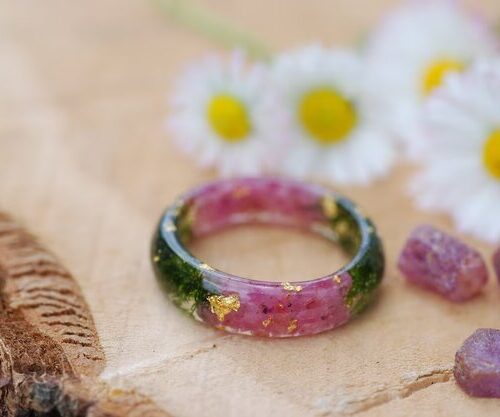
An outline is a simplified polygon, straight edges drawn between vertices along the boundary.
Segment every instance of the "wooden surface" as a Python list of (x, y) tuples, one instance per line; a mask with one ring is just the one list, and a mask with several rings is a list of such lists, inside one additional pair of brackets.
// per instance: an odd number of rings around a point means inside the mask
[[(43, 240), (77, 277), (92, 312), (108, 363), (101, 377), (114, 386), (139, 389), (174, 416), (317, 416), (321, 415), (398, 416), (498, 416), (500, 401), (472, 399), (460, 392), (450, 375), (454, 353), (464, 339), (478, 327), (500, 327), (500, 289), (492, 279), (484, 295), (464, 305), (454, 305), (406, 285), (394, 267), (396, 256), (411, 228), (424, 221), (452, 230), (447, 218), (415, 211), (404, 190), (410, 168), (398, 167), (390, 178), (371, 187), (340, 190), (360, 203), (380, 227), (387, 251), (389, 269), (378, 300), (365, 314), (341, 329), (315, 337), (292, 340), (262, 340), (223, 334), (192, 321), (173, 307), (161, 294), (151, 272), (148, 256), (149, 239), (161, 210), (179, 193), (214, 176), (198, 170), (171, 147), (162, 128), (169, 81), (190, 59), (197, 59), (213, 44), (165, 20), (149, 2), (114, 0), (77, 2), (24, 0), (3, 2), (0, 7), (0, 208), (12, 214)], [(390, 4), (389, 0), (352, 1), (206, 0), (205, 5), (258, 34), (276, 49), (314, 40), (342, 43), (357, 40)], [(242, 229), (197, 245), (193, 250), (207, 261), (232, 271), (254, 276), (282, 275), (283, 280), (302, 278), (330, 269), (340, 258), (330, 258), (324, 242), (284, 231)], [(473, 2), (500, 20), (500, 7), (496, 0)], [(493, 248), (468, 239), (490, 257)]]

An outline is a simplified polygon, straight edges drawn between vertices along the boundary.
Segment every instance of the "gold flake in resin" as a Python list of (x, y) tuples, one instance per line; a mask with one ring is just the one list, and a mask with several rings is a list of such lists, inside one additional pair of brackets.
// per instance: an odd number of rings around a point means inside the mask
[(297, 329), (298, 325), (298, 320), (296, 319), (294, 319), (290, 321), (287, 328), (288, 332), (291, 333), (295, 331)]
[(289, 282), (284, 282), (280, 285), (287, 291), (294, 292), (298, 292), (302, 291), (302, 286), (298, 285), (293, 285)]
[(345, 304), (348, 309), (352, 309), (359, 301), (362, 297), (362, 295), (361, 294), (357, 294), (356, 296), (351, 299), (347, 300)]
[(185, 203), (183, 200), (177, 200), (174, 204), (174, 213), (173, 213), (176, 218), (180, 213)]
[(194, 223), (197, 216), (197, 211), (198, 209), (196, 205), (191, 205), (191, 206), (187, 208), (185, 220), (186, 224), (191, 225)]
[(198, 266), (202, 269), (208, 271), (214, 271), (214, 268), (213, 268), (207, 264), (206, 263), (202, 263)]
[(126, 395), (126, 393), (124, 390), (117, 388), (113, 388), (110, 392), (110, 396), (113, 398), (117, 398), (122, 397)]
[(262, 324), (264, 328), (266, 328), (270, 325), (272, 321), (272, 317), (268, 317), (268, 318), (262, 321)]
[(338, 275), (334, 275), (333, 277), (333, 281), (338, 284), (340, 284), (342, 282), (340, 276)]
[(335, 232), (340, 236), (346, 235), (349, 231), (349, 226), (347, 222), (345, 221), (341, 221), (335, 225)]
[(224, 321), (226, 315), (234, 311), (235, 312), (239, 310), (240, 306), (240, 302), (239, 297), (236, 293), (235, 294), (226, 296), (222, 295), (213, 295), (208, 297), (207, 299), (210, 304), (210, 309), (212, 313), (216, 315), (219, 321)]
[(322, 200), (322, 210), (324, 214), (327, 218), (333, 218), (337, 216), (338, 212), (338, 207), (336, 202), (333, 197), (329, 196), (325, 196)]

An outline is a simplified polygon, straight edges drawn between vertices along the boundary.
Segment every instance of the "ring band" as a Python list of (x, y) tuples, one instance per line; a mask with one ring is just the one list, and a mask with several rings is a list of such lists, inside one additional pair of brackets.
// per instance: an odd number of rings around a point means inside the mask
[[(383, 277), (384, 259), (382, 244), (371, 221), (364, 217), (352, 202), (320, 186), (290, 180), (271, 178), (244, 178), (217, 181), (196, 189), (181, 198), (168, 209), (162, 217), (152, 242), (152, 261), (156, 276), (174, 302), (199, 320), (229, 332), (268, 337), (285, 337), (316, 334), (342, 325), (366, 306)], [(352, 259), (345, 267), (325, 277), (299, 282), (277, 282), (253, 280), (234, 276), (212, 268), (192, 255), (186, 248), (187, 243), (229, 226), (260, 223), (307, 228), (337, 243)]]

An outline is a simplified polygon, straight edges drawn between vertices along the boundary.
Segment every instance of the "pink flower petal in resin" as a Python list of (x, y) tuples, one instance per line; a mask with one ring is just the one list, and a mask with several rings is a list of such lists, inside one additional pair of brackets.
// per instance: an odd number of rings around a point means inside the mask
[(462, 346), (456, 353), (454, 373), (457, 383), (467, 394), (477, 397), (493, 397), (500, 398), (500, 330), (490, 329), (477, 329), (474, 334), (467, 338)]
[(261, 336), (284, 337), (319, 333), (325, 330), (337, 327), (347, 322), (351, 316), (349, 309), (344, 300), (352, 284), (351, 277), (347, 272), (337, 276), (308, 283), (303, 283), (294, 290), (285, 288), (281, 283), (275, 283), (265, 286), (249, 285), (243, 282), (221, 282), (221, 292), (225, 294), (239, 294), (240, 307), (238, 311), (227, 315), (222, 323), (213, 313), (208, 306), (201, 304), (198, 310), (198, 316), (207, 323), (234, 332), (243, 333), (252, 328), (252, 335)]
[(419, 286), (437, 293), (452, 301), (458, 302), (467, 300), (478, 294), (487, 282), (488, 276), (485, 262), (479, 253), (453, 237), (429, 225), (423, 225), (414, 230), (410, 236), (400, 256), (398, 263), (399, 268), (406, 277), (408, 281)]

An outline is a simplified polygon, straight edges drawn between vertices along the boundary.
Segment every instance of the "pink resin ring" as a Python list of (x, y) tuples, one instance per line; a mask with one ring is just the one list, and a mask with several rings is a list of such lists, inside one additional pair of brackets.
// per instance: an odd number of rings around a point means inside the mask
[[(152, 243), (152, 260), (157, 277), (175, 303), (199, 320), (233, 333), (273, 337), (285, 337), (315, 334), (342, 325), (365, 307), (383, 277), (384, 259), (382, 245), (373, 225), (350, 201), (322, 187), (289, 180), (269, 178), (247, 178), (220, 181), (203, 186), (185, 195), (170, 207), (162, 217)], [(234, 276), (212, 268), (193, 256), (185, 247), (188, 242), (229, 226), (249, 223), (261, 223), (304, 228), (314, 231), (339, 244), (352, 258), (348, 265), (325, 277), (299, 282), (258, 281)]]

